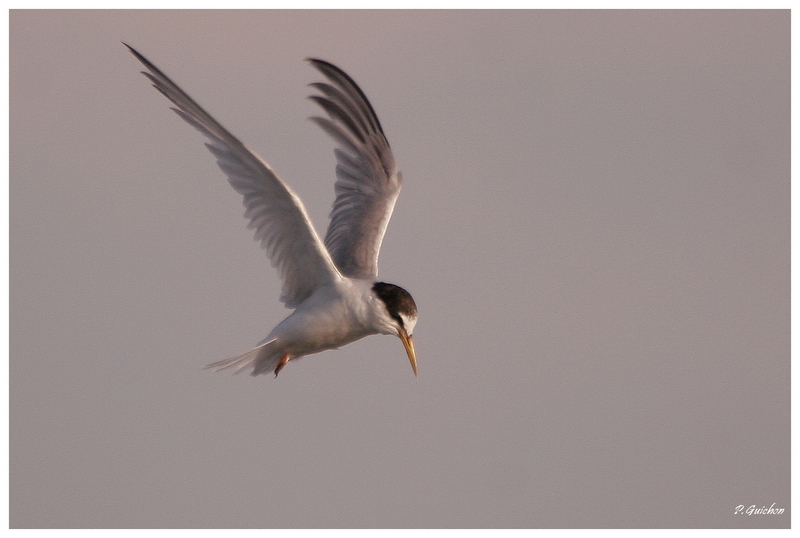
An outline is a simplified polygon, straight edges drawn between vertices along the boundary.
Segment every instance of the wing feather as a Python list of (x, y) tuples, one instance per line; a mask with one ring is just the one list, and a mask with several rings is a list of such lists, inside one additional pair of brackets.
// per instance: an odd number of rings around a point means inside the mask
[(266, 163), (226, 130), (155, 66), (134, 49), (125, 45), (149, 71), (143, 73), (163, 95), (175, 105), (174, 111), (208, 139), (206, 146), (217, 160), (217, 164), (228, 177), (229, 183), (243, 198), (245, 217), (250, 220), (248, 227), (254, 230), (254, 234), (279, 274), (283, 284), (281, 299), (288, 307), (296, 307), (318, 287), (332, 283), (342, 278), (330, 255), (314, 229), (303, 203), (290, 187), (282, 181)]
[(315, 83), (311, 85), (323, 94), (310, 97), (327, 113), (328, 118), (317, 117), (311, 118), (339, 144), (335, 152), (337, 161), (335, 191), (336, 196), (331, 214), (331, 220), (324, 243), (342, 275), (354, 278), (376, 278), (378, 273), (378, 257), (382, 241), (402, 184), (402, 176), (397, 168), (393, 154), (376, 114), (363, 92), (351, 78), (333, 64), (317, 59), (308, 59), (310, 63), (327, 77), (331, 83)]

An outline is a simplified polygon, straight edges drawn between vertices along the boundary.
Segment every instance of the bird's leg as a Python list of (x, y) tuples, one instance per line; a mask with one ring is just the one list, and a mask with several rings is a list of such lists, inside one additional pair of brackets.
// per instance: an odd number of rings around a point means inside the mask
[(274, 372), (276, 379), (279, 373), (289, 361), (289, 355), (285, 354), (281, 359), (278, 365), (274, 371)]

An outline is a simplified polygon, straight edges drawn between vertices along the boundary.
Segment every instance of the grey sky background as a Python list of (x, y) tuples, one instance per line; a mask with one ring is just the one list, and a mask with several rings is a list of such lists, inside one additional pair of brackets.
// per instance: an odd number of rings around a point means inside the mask
[[(10, 523), (12, 527), (788, 527), (790, 523), (790, 329), (789, 320), (790, 11), (286, 12), (12, 11), (10, 15)], [(321, 78), (303, 59), (314, 55), (338, 64), (362, 86), (380, 118), (406, 180), (382, 249), (380, 277), (413, 293), (421, 313), (415, 334), (421, 377), (415, 381), (399, 339), (379, 336), (289, 364), (278, 379), (210, 373), (201, 367), (247, 350), (289, 313), (278, 301), (279, 281), (242, 218), (243, 207), (196, 132), (169, 110), (120, 41), (138, 48), (279, 173), (301, 195), (320, 234), (324, 232), (333, 195), (334, 144), (307, 117), (317, 112), (305, 85)], [(734, 515), (737, 505), (785, 508), (780, 516)]]

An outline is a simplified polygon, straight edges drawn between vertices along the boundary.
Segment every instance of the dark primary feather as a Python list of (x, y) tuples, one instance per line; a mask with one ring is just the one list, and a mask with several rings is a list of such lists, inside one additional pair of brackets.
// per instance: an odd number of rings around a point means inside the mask
[(343, 71), (331, 63), (318, 59), (310, 58), (307, 60), (311, 63), (335, 84), (344, 89), (346, 94), (357, 96), (356, 102), (362, 109), (362, 114), (369, 119), (373, 129), (375, 129), (383, 134), (381, 125), (375, 112), (366, 96), (354, 80)]

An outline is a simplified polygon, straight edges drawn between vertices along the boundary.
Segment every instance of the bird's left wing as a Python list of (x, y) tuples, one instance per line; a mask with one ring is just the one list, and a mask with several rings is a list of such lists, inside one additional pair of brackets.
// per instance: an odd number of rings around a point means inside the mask
[(208, 138), (207, 147), (217, 159), (217, 163), (227, 176), (232, 187), (244, 197), (245, 216), (250, 219), (249, 227), (255, 229), (255, 238), (260, 241), (273, 265), (277, 268), (283, 284), (281, 299), (288, 307), (296, 307), (318, 287), (332, 283), (342, 277), (314, 228), (300, 198), (272, 170), (268, 165), (225, 129), (154, 65), (126, 43), (128, 48), (149, 72), (142, 72), (164, 96), (177, 107), (172, 110)]
[(340, 144), (335, 153), (337, 159), (335, 191), (336, 196), (326, 237), (325, 244), (342, 275), (354, 278), (376, 278), (378, 271), (378, 256), (385, 232), (401, 187), (402, 177), (396, 165), (393, 154), (375, 112), (364, 94), (354, 81), (340, 69), (330, 63), (316, 59), (309, 59), (310, 63), (327, 77), (331, 83), (315, 83), (311, 85), (323, 94), (310, 97), (326, 111), (330, 118), (311, 118)]

